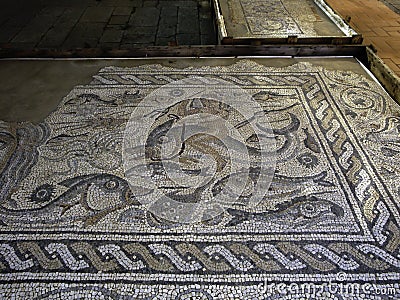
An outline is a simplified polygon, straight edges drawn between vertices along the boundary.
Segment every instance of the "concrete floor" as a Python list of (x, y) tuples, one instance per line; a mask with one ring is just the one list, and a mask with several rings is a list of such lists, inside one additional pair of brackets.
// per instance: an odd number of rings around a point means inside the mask
[[(9, 122), (20, 122), (24, 121), (39, 122), (49, 115), (74, 86), (89, 83), (94, 75), (102, 68), (109, 65), (126, 67), (147, 64), (159, 63), (163, 65), (181, 68), (191, 66), (214, 65), (230, 65), (238, 60), (233, 58), (205, 59), (191, 59), (179, 58), (177, 59), (166, 59), (162, 60), (146, 59), (118, 60), (0, 60), (0, 67), (0, 107), (0, 119)], [(365, 70), (352, 59), (341, 60), (332, 65), (329, 60), (321, 59), (302, 59), (254, 59), (268, 66), (283, 66), (292, 64), (298, 61), (308, 61), (333, 69), (351, 70), (359, 74), (366, 75)]]

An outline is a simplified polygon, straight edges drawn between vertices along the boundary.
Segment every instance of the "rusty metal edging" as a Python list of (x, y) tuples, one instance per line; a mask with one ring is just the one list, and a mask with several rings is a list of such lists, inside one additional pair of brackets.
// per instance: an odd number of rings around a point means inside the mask
[(363, 39), (361, 35), (347, 36), (332, 36), (310, 37), (300, 37), (293, 35), (295, 36), (279, 37), (263, 38), (241, 37), (226, 37), (222, 39), (221, 43), (224, 45), (275, 45), (279, 44), (281, 45), (285, 44), (290, 45), (350, 45), (358, 45), (362, 44)]
[(125, 59), (129, 58), (164, 57), (213, 57), (217, 56), (222, 57), (251, 56), (287, 56), (291, 57), (314, 56), (353, 56), (363, 61), (365, 56), (365, 46), (357, 45), (299, 45), (295, 44), (291, 45), (284, 44), (282, 45), (222, 45), (200, 46), (157, 46), (138, 48), (134, 48), (122, 50), (116, 49), (82, 48), (68, 50), (58, 49), (30, 49), (0, 48), (0, 59), (21, 59), (25, 58), (42, 59), (69, 59), (120, 58)]

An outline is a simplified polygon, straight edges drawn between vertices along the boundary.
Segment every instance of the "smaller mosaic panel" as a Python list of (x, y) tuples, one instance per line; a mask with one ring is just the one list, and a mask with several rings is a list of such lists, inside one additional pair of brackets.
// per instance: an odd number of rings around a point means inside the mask
[[(299, 35), (304, 33), (286, 8), (284, 4), (281, 0), (261, 1), (242, 0), (240, 1), (248, 27), (251, 33), (255, 35), (270, 35), (274, 36), (285, 35)], [(313, 31), (309, 32), (311, 28), (308, 28), (309, 33), (313, 34)], [(311, 27), (309, 23), (307, 27)]]
[(248, 0), (221, 0), (219, 2), (224, 20), (228, 37), (239, 38), (285, 38), (289, 36), (305, 37), (340, 36), (344, 36), (343, 32), (324, 14), (312, 0), (303, 0), (299, 1), (291, 0), (254, 1)]

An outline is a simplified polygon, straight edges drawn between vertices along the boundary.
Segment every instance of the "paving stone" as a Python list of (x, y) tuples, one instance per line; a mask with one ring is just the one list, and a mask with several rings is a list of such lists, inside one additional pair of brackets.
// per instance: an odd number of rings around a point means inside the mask
[(211, 35), (215, 32), (215, 28), (214, 25), (210, 19), (201, 19), (199, 20), (200, 24), (200, 33), (203, 35), (207, 35), (207, 34)]
[[(130, 6), (127, 6), (117, 7), (116, 6), (113, 12), (113, 15), (118, 16), (130, 16), (134, 9), (133, 7), (134, 5)], [(141, 6), (140, 4), (139, 7)]]
[(79, 19), (83, 12), (81, 9), (71, 8), (67, 8), (62, 15), (56, 22), (49, 30), (40, 42), (38, 46), (47, 48), (50, 47), (52, 48), (61, 46), (64, 41), (72, 30), (76, 23)]
[(44, 37), (48, 30), (52, 27), (54, 23), (57, 19), (63, 12), (64, 8), (58, 7), (48, 7), (43, 9), (29, 22), (26, 25), (12, 40), (13, 43), (33, 43), (37, 44)]
[(27, 26), (20, 31), (12, 40), (13, 43), (33, 43), (35, 44), (39, 43), (41, 39), (45, 36), (46, 32), (50, 29), (51, 25), (50, 23), (49, 25), (48, 25), (44, 27), (43, 25), (31, 27)]
[(158, 25), (161, 30), (164, 30), (165, 27), (171, 28), (175, 28), (176, 29), (178, 21), (177, 13), (177, 9), (176, 11), (176, 15), (171, 16), (167, 17), (168, 16), (161, 15), (159, 23), (159, 25)]
[(47, 48), (55, 48), (61, 46), (65, 40), (72, 29), (72, 25), (71, 27), (61, 26), (63, 27), (54, 27), (49, 30), (39, 43), (38, 47)]
[(73, 24), (77, 23), (77, 22), (83, 14), (85, 12), (81, 9), (77, 8), (73, 7), (75, 8), (66, 8), (63, 13), (60, 17), (56, 22), (55, 24), (57, 25), (60, 24)]
[(129, 17), (131, 16), (126, 15), (122, 15), (120, 16), (112, 16), (110, 19), (108, 24), (113, 25), (121, 25), (125, 24), (129, 21)]
[(98, 45), (99, 48), (107, 50), (115, 49), (119, 49), (120, 47), (120, 43), (104, 42), (100, 42)]
[(159, 26), (158, 29), (157, 33), (157, 37), (170, 37), (175, 35), (176, 33), (176, 26)]
[(136, 8), (138, 7), (142, 7), (143, 5), (143, 0), (131, 0), (131, 5)]
[(158, 46), (168, 46), (172, 43), (176, 43), (176, 41), (175, 37), (157, 37), (155, 45)]
[(42, 17), (49, 17), (55, 20), (62, 15), (65, 9), (64, 7), (60, 6), (50, 6), (48, 7), (43, 7), (37, 14), (37, 16)]
[(132, 0), (101, 0), (97, 2), (99, 2), (99, 6), (108, 7), (125, 6), (131, 6), (132, 4)]
[(107, 28), (103, 33), (103, 34), (100, 39), (100, 43), (106, 42), (109, 43), (118, 43), (121, 41), (123, 34), (123, 32), (124, 31), (111, 28)]
[(123, 44), (119, 47), (122, 49), (126, 49), (139, 48), (145, 47), (154, 46), (154, 43), (152, 42), (150, 43), (135, 43)]
[(106, 25), (105, 23), (78, 23), (73, 29), (62, 46), (67, 48), (76, 47), (96, 47), (99, 40), (103, 33), (104, 29)]
[[(12, 20), (13, 14), (9, 12), (2, 12), (0, 9), (0, 28), (4, 26), (11, 18)], [(25, 24), (26, 20), (25, 22), (22, 24)]]
[(0, 29), (2, 26), (7, 20), (6, 18), (3, 19), (2, 17), (0, 20)]
[(157, 4), (161, 7), (167, 6), (186, 7), (196, 7), (198, 6), (198, 2), (196, 1), (175, 1), (163, 0), (159, 0), (159, 4)]
[(214, 36), (210, 34), (201, 34), (200, 36), (200, 40), (202, 45), (213, 45), (217, 44), (217, 40), (216, 36)]
[(128, 39), (123, 39), (121, 43), (122, 44), (133, 44), (142, 43), (153, 44), (154, 46), (155, 40), (155, 36), (151, 35), (138, 35), (136, 36), (132, 36)]
[(161, 12), (159, 24), (160, 29), (163, 31), (165, 27), (170, 28), (176, 28), (178, 20), (178, 7), (170, 6), (172, 7), (163, 7), (161, 8)]
[[(55, 4), (61, 7), (68, 7), (81, 8), (85, 8), (89, 6), (96, 6), (98, 5), (98, 1), (94, 0), (56, 0), (58, 1), (50, 0), (41, 0), (40, 3), (44, 6), (54, 6)], [(26, 1), (22, 0), (26, 3), (29, 2), (40, 2), (38, 1)]]
[(134, 26), (125, 31), (125, 36), (136, 35), (156, 35), (157, 31), (158, 28), (154, 26)]
[(172, 18), (177, 17), (178, 13), (178, 8), (175, 6), (163, 6), (165, 7), (161, 7), (161, 18)]
[(178, 17), (177, 32), (180, 33), (193, 33), (198, 34), (199, 32), (199, 26), (198, 13), (196, 8), (188, 7), (179, 7), (178, 12)]
[(78, 36), (96, 38), (100, 38), (102, 35), (106, 25), (106, 23), (88, 23), (78, 22), (71, 33), (71, 36), (75, 35)]
[(185, 34), (177, 34), (176, 36), (178, 45), (200, 45), (200, 38), (198, 34), (189, 34), (183, 33)]
[[(38, 43), (31, 43), (17, 42), (13, 42), (8, 45), (10, 48), (23, 49), (31, 49), (36, 48), (37, 44)], [(7, 48), (6, 46), (5, 48)]]
[(80, 22), (108, 22), (112, 14), (113, 9), (111, 9), (108, 7), (88, 7), (85, 11), (83, 15), (80, 20)]
[(15, 36), (22, 28), (21, 27), (9, 26), (4, 26), (0, 27), (0, 43), (7, 43), (11, 41)]
[(9, 19), (3, 24), (3, 26), (11, 28), (12, 27), (18, 27), (22, 28), (24, 27), (34, 18), (35, 14), (35, 10), (31, 11), (27, 11), (15, 12), (15, 14), (13, 14), (9, 15)]
[(156, 0), (144, 0), (143, 3), (143, 7), (156, 7), (158, 3), (158, 1)]
[(134, 32), (126, 32), (124, 36), (122, 41), (124, 44), (139, 43), (154, 43), (155, 41), (155, 34), (144, 33)]
[[(400, 68), (400, 38), (399, 36), (393, 36), (393, 34), (397, 35), (398, 29), (400, 25), (400, 15), (397, 14), (381, 2), (377, 0), (328, 0), (327, 2), (343, 19), (350, 15), (350, 25), (356, 29), (364, 38), (364, 44), (367, 45), (372, 43), (378, 50), (377, 55), (386, 63), (393, 66), (392, 67), (397, 76), (400, 76), (400, 71), (396, 68)], [(392, 3), (399, 2), (399, 0), (391, 0)], [(392, 63), (398, 61), (395, 67)]]
[(1, 11), (0, 9), (0, 26), (4, 24), (10, 17), (10, 13), (11, 14), (13, 13), (11, 12), (6, 9), (2, 9)]
[(133, 13), (130, 20), (130, 24), (134, 25), (135, 26), (157, 26), (160, 14), (160, 10), (154, 7), (142, 7), (136, 9), (134, 15)]
[(68, 37), (67, 39), (63, 44), (63, 48), (65, 49), (84, 48), (96, 48), (98, 44), (98, 39), (92, 38), (87, 38), (76, 36), (72, 37)]
[[(10, 8), (0, 10), (0, 43), (4, 44), (33, 45), (44, 48), (71, 47), (75, 45), (79, 47), (98, 45), (105, 45), (109, 43), (119, 43), (122, 36), (125, 44), (143, 44), (134, 42), (135, 39), (144, 40), (148, 43), (154, 43), (157, 36), (157, 44), (163, 44), (167, 42), (162, 39), (176, 39), (175, 33), (197, 35), (199, 37), (191, 39), (198, 43), (207, 41), (207, 35), (212, 23), (210, 7), (207, 1), (198, 2), (190, 0), (186, 1), (152, 0), (59, 0), (55, 2), (51, 0), (41, 0), (42, 9), (37, 4), (28, 3), (22, 8), (16, 5)], [(187, 43), (188, 38), (183, 34), (180, 38), (181, 43)], [(149, 5), (158, 5), (155, 7), (146, 7)], [(208, 40), (213, 40), (213, 35)]]
[(103, 7), (107, 7), (110, 9), (114, 8), (114, 10), (117, 9), (116, 13), (113, 12), (113, 14), (120, 15), (126, 15), (128, 11), (136, 7), (142, 7), (143, 3), (143, 0), (130, 0), (118, 2), (117, 0), (116, 2), (110, 1), (100, 0), (98, 6)]

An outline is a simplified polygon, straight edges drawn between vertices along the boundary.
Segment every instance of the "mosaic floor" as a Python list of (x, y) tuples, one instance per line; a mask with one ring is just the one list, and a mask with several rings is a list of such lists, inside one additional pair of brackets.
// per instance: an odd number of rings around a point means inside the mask
[(300, 1), (288, 0), (275, 0), (269, 1), (253, 0), (220, 0), (221, 11), (224, 18), (227, 35), (236, 38), (243, 37), (268, 38), (294, 36), (303, 37), (340, 36), (345, 35), (340, 30), (317, 6), (312, 0), (304, 0)]
[[(282, 67), (268, 67), (251, 60), (240, 60), (233, 65), (177, 68), (153, 64), (134, 67), (106, 67), (96, 74), (90, 84), (75, 87), (42, 123), (0, 123), (0, 196), (0, 299), (66, 299), (70, 298), (101, 299), (398, 299), (400, 295), (400, 185), (400, 107), (369, 77), (358, 72), (328, 68), (305, 61)], [(180, 222), (174, 219), (184, 207), (197, 208), (191, 212), (199, 218), (192, 222)], [(254, 106), (235, 107), (235, 99), (247, 94), (253, 98)], [(125, 141), (146, 133), (137, 150)], [(221, 195), (238, 201), (220, 201), (216, 210), (213, 200)], [(179, 169), (187, 177), (183, 183), (173, 172)], [(258, 191), (262, 192), (256, 205), (248, 205)], [(140, 164), (130, 165), (130, 159), (143, 155)], [(229, 95), (229, 105), (218, 99), (222, 95)], [(273, 177), (263, 177), (264, 172), (273, 170)], [(262, 121), (252, 108), (261, 109)], [(264, 180), (270, 181), (266, 190), (262, 190)], [(247, 165), (241, 152), (248, 152)], [(206, 128), (208, 118), (213, 126)], [(240, 143), (234, 133), (244, 139)], [(263, 170), (264, 158), (269, 161)], [(152, 101), (160, 107), (147, 105)], [(332, 64), (342, 60), (332, 58)]]

